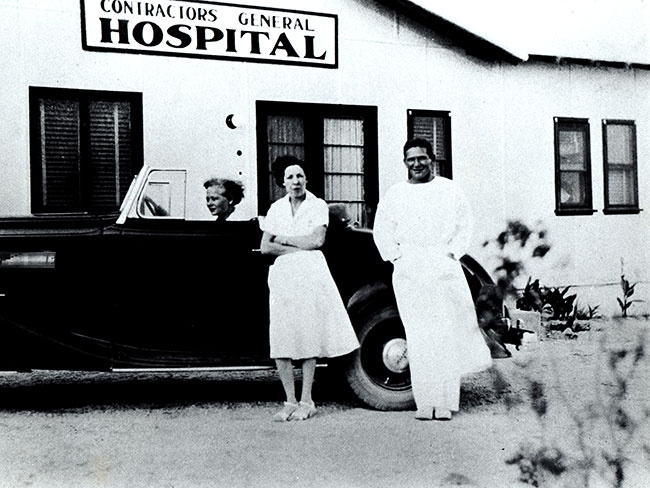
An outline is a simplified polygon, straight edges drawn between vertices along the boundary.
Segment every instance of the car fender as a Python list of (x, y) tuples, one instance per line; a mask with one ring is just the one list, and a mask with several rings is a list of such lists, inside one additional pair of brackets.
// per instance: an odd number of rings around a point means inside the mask
[(382, 304), (386, 304), (396, 306), (396, 300), (392, 288), (385, 283), (380, 281), (376, 281), (365, 285), (361, 287), (351, 296), (347, 302), (346, 307), (349, 314), (353, 319), (362, 315), (368, 308)]

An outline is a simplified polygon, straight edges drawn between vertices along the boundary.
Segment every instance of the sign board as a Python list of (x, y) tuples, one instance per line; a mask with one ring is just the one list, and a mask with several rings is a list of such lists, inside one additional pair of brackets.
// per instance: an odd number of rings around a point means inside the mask
[(139, 0), (81, 0), (81, 17), (82, 45), (84, 50), (245, 61), (251, 62), (276, 63), (331, 68), (338, 68), (338, 20), (337, 15), (202, 1), (172, 0), (143, 1)]

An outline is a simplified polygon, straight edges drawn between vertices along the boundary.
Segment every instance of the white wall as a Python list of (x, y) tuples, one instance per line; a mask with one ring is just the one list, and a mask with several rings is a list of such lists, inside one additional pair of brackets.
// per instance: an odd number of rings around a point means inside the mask
[[(476, 214), (477, 225), (472, 253), (492, 272), (495, 252), (480, 245), (503, 230), (507, 219), (518, 219), (532, 226), (539, 222), (549, 231), (553, 249), (542, 262), (529, 262), (529, 273), (546, 285), (574, 285), (582, 304), (598, 305), (607, 313), (616, 313), (622, 257), (626, 276), (633, 282), (641, 281), (638, 294), (647, 301), (631, 310), (647, 312), (650, 301), (650, 223), (647, 209), (639, 215), (603, 215), (601, 118), (631, 119), (637, 122), (640, 206), (647, 207), (650, 194), (650, 96), (650, 71), (533, 63), (514, 65), (478, 60), (411, 20), (370, 2), (346, 0), (309, 1), (277, 0), (271, 6), (339, 14), (339, 69), (82, 51), (79, 2), (67, 0), (0, 0), (3, 45), (0, 102), (4, 109), (0, 135), (0, 177), (5, 184), (0, 203), (0, 215), (21, 216), (30, 214), (28, 87), (37, 86), (142, 92), (143, 96), (144, 160), (154, 167), (187, 167), (189, 175), (189, 217), (208, 218), (201, 182), (214, 174), (239, 177), (246, 184), (246, 197), (233, 217), (250, 218), (257, 212), (255, 100), (371, 105), (378, 107), (378, 141), (380, 194), (404, 176), (401, 147), (406, 136), (406, 113), (409, 108), (451, 111), (454, 176), (466, 189)], [(591, 130), (592, 184), (595, 214), (591, 216), (555, 217), (553, 117), (589, 118)], [(236, 130), (229, 129), (224, 122), (227, 114), (235, 114)], [(268, 3), (259, 0), (243, 0), (242, 5), (262, 5)]]

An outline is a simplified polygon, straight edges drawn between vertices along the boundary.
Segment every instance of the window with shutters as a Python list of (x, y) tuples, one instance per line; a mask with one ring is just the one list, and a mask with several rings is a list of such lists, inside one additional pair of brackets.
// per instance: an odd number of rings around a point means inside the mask
[(592, 208), (591, 169), (589, 124), (587, 119), (565, 118), (555, 118), (555, 139), (556, 215), (586, 215), (596, 212)]
[(142, 165), (142, 98), (140, 93), (108, 92), (30, 87), (32, 213), (96, 213), (117, 211), (127, 191), (131, 181)]
[(436, 156), (435, 167), (436, 174), (452, 179), (451, 125), (450, 112), (446, 111), (412, 110), (407, 110), (407, 134), (409, 139), (414, 138), (422, 138), (430, 142)]
[(257, 102), (258, 153), (258, 180), (260, 213), (264, 215), (272, 202), (286, 194), (274, 181), (270, 165), (279, 156), (288, 154), (298, 157), (309, 165), (310, 173), (307, 186), (309, 190), (329, 203), (343, 206), (352, 223), (362, 226), (371, 226), (378, 197), (377, 164), (377, 107), (269, 102)]
[(616, 120), (602, 120), (603, 143), (604, 179), (605, 205), (604, 213), (639, 213), (637, 172), (636, 127), (634, 121)]

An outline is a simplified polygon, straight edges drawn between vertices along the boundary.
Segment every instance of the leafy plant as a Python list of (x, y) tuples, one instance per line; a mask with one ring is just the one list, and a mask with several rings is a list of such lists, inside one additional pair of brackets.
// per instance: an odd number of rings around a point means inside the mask
[(575, 294), (566, 296), (570, 286), (567, 286), (562, 290), (558, 288), (545, 288), (542, 299), (545, 305), (547, 304), (551, 306), (553, 311), (552, 318), (561, 320), (568, 319), (573, 310), (574, 302), (576, 298)]
[(644, 300), (632, 299), (629, 298), (634, 294), (636, 284), (632, 284), (626, 279), (624, 273), (621, 276), (621, 287), (623, 294), (622, 299), (618, 297), (617, 298), (618, 303), (621, 309), (622, 315), (624, 317), (628, 317), (627, 312), (633, 303), (641, 302)]
[(599, 305), (593, 306), (587, 305), (587, 307), (577, 308), (576, 306), (575, 315), (578, 320), (589, 320), (602, 317), (598, 312)]
[(570, 286), (565, 287), (564, 289), (543, 287), (539, 285), (539, 279), (532, 282), (530, 277), (521, 295), (516, 301), (516, 305), (518, 309), (537, 311), (552, 319), (565, 320), (569, 319), (574, 311), (575, 294), (567, 295)]
[(542, 312), (543, 304), (542, 293), (538, 278), (531, 283), (531, 277), (529, 277), (526, 285), (521, 295), (516, 302), (517, 309), (524, 310)]

